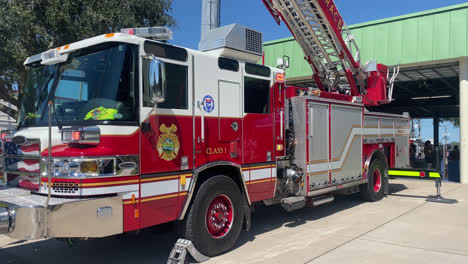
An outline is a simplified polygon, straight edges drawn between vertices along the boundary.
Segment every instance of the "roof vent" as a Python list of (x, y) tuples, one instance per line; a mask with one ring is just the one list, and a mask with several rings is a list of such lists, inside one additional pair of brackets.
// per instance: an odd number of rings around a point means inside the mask
[(255, 63), (261, 59), (263, 52), (263, 38), (262, 33), (237, 24), (233, 24), (213, 29), (206, 33), (200, 43), (199, 48), (201, 51), (213, 53), (219, 56), (228, 57), (250, 62)]
[(259, 54), (261, 56), (263, 51), (262, 48), (262, 33), (246, 28), (245, 27), (246, 41), (246, 51), (251, 52), (255, 54)]

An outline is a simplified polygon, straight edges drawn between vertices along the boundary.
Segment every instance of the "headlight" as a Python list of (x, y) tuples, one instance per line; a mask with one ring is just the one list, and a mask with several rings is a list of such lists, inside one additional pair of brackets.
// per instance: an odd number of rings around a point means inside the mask
[(70, 170), (70, 166), (68, 161), (63, 161), (58, 164), (59, 168), (59, 172), (62, 174), (69, 174)]
[[(52, 158), (52, 172), (53, 177), (77, 177), (100, 176), (111, 176), (115, 175), (116, 171), (116, 158), (83, 159), (75, 158), (64, 159), (60, 159)], [(46, 178), (48, 174), (48, 159), (44, 158), (42, 161), (41, 170), (41, 175)]]
[[(52, 177), (91, 177), (104, 176), (102, 177), (111, 176), (129, 176), (138, 175), (139, 171), (139, 157), (130, 155), (128, 156), (107, 157), (91, 158), (76, 158), (72, 157), (68, 158), (52, 158)], [(41, 177), (48, 177), (48, 158), (44, 157), (41, 163)]]

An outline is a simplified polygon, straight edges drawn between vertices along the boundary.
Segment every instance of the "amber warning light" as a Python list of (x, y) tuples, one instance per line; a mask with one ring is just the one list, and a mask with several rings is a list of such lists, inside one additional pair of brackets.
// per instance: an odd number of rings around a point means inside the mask
[(276, 76), (276, 81), (280, 83), (284, 83), (285, 81), (285, 75), (281, 73), (277, 73)]

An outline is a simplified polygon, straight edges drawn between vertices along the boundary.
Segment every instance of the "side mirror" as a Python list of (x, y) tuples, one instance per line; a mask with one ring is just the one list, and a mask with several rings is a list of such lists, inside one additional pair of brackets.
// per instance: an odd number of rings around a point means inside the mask
[(284, 65), (284, 69), (288, 69), (290, 66), (290, 57), (285, 55), (286, 56), (283, 56)]
[(284, 70), (285, 70), (290, 67), (290, 57), (288, 56), (283, 56), (282, 58), (278, 58), (277, 61), (277, 68)]
[(153, 58), (148, 62), (147, 73), (147, 84), (149, 89), (150, 100), (154, 103), (161, 103), (165, 101), (166, 89), (166, 77), (165, 64), (163, 61)]

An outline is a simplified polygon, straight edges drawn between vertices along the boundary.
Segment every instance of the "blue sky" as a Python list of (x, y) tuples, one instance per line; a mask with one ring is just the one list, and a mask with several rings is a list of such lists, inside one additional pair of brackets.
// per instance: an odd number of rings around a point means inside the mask
[[(334, 0), (348, 26), (349, 25), (422, 11), (458, 4), (466, 3), (466, 0), (397, 0), (387, 1), (365, 0), (354, 1), (350, 0)], [(263, 4), (261, 0), (221, 0), (221, 25), (226, 25), (234, 23), (238, 23), (256, 30), (263, 32), (265, 41), (268, 41), (291, 36), (285, 25), (277, 26), (273, 19)], [(197, 50), (200, 37), (201, 11), (201, 6), (202, 0), (173, 0), (173, 7), (172, 14), (178, 24), (174, 29), (174, 39), (171, 43)], [(432, 120), (424, 120), (422, 123), (422, 137), (428, 139), (433, 139)], [(459, 131), (450, 126), (449, 132), (450, 136), (449, 142), (459, 140)], [(441, 129), (441, 138), (443, 133)]]

